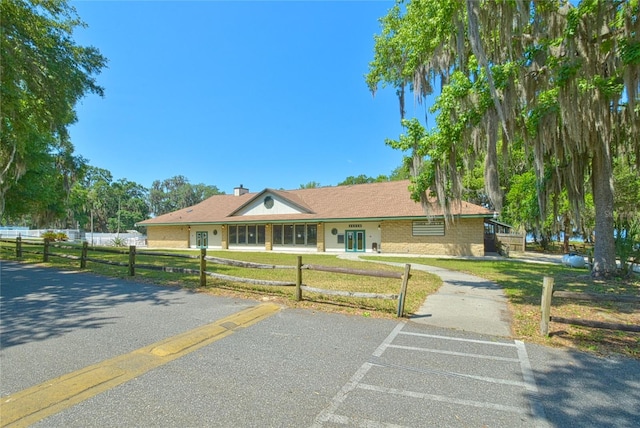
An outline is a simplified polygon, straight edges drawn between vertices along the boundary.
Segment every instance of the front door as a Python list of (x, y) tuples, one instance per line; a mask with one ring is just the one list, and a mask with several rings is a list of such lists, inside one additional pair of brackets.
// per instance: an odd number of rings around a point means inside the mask
[(196, 232), (196, 247), (199, 248), (207, 248), (208, 246), (208, 232), (204, 231), (206, 232)]
[(365, 240), (365, 230), (345, 230), (345, 250), (348, 252), (364, 252), (366, 247)]

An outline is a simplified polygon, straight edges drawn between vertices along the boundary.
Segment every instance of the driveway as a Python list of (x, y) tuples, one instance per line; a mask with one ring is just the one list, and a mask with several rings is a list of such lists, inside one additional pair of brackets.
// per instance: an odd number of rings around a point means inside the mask
[[(601, 426), (634, 427), (640, 425), (640, 362), (626, 359), (602, 359), (585, 354), (548, 349), (501, 337), (425, 325), (414, 321), (377, 319), (279, 307), (252, 323), (244, 323), (233, 316), (273, 304), (266, 301), (215, 297), (179, 289), (1, 261), (1, 306), (1, 415), (27, 392), (47, 385), (51, 391), (46, 406), (61, 392), (50, 386), (90, 367), (107, 367), (106, 362), (136, 354), (140, 359), (125, 358), (121, 370), (132, 369), (132, 361), (146, 361), (144, 350), (151, 346), (154, 357), (160, 355), (158, 343), (179, 344), (186, 353), (68, 407), (63, 404), (56, 410), (32, 426), (98, 427), (111, 426), (240, 426), (253, 427), (276, 426), (394, 426), (398, 427), (457, 426)], [(185, 340), (214, 327), (227, 329), (224, 337), (192, 350)]]

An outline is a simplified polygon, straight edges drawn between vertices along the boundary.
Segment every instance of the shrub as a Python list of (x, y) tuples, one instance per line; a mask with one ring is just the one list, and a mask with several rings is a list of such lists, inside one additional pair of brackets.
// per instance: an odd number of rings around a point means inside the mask
[(127, 242), (126, 239), (119, 237), (115, 237), (111, 242), (112, 246), (121, 247), (127, 246), (126, 245)]
[(48, 231), (44, 233), (41, 236), (43, 239), (51, 241), (55, 241), (57, 238), (57, 233), (56, 233), (52, 231)]

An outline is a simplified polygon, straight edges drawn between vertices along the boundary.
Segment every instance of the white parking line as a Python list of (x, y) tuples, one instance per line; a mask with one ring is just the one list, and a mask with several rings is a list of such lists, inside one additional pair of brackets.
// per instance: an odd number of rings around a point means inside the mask
[(489, 383), (507, 385), (525, 388), (529, 385), (526, 382), (514, 381), (506, 379), (501, 379), (489, 377), (472, 375), (468, 374), (434, 369), (420, 369), (388, 363), (374, 361), (370, 361), (375, 365), (381, 367), (386, 367), (426, 374), (434, 374), (471, 379)]
[(372, 355), (375, 357), (380, 357), (393, 341), (397, 335), (401, 333), (401, 331), (405, 325), (404, 323), (399, 323), (375, 351)]
[(355, 418), (347, 416), (334, 414), (330, 416), (328, 422), (335, 423), (333, 424), (347, 425), (364, 428), (410, 428), (400, 425), (394, 424), (381, 422), (368, 419), (364, 418)]
[(466, 342), (471, 343), (492, 345), (497, 346), (513, 347), (517, 346), (513, 343), (480, 340), (474, 339), (459, 338), (455, 337), (443, 336), (411, 332), (400, 332), (399, 334), (403, 335), (423, 337), (434, 338), (440, 340), (444, 340)]
[(435, 349), (418, 347), (414, 347), (401, 345), (388, 345), (389, 348), (393, 348), (424, 352), (440, 354), (466, 357), (471, 358), (484, 359), (497, 361), (514, 362), (519, 362), (521, 361), (517, 358), (499, 357), (495, 356), (474, 354), (458, 352), (450, 351), (446, 351)]
[(537, 426), (544, 427), (550, 426), (546, 418), (546, 414), (543, 406), (539, 399), (539, 393), (524, 343), (518, 340), (514, 342), (517, 348), (522, 373), (526, 384), (526, 388), (532, 412), (537, 424)]
[[(360, 382), (371, 368), (373, 364), (366, 362), (361, 366), (351, 378), (349, 382), (343, 386), (341, 390), (333, 398), (329, 406), (320, 413), (316, 418), (312, 426), (314, 428), (322, 427), (322, 424), (331, 420), (337, 410), (347, 397), (350, 392), (355, 389)], [(373, 353), (373, 356), (380, 357), (400, 331), (404, 327), (404, 323), (399, 323)]]
[[(370, 361), (364, 363), (333, 398), (328, 407), (317, 416), (312, 427), (319, 428), (328, 423), (351, 426), (378, 428), (398, 428), (402, 426), (384, 422), (338, 414), (338, 411), (350, 394), (356, 390), (364, 390), (384, 394), (414, 398), (424, 400), (506, 412), (521, 415), (533, 416), (536, 426), (548, 427), (544, 409), (538, 398), (538, 391), (524, 343), (518, 340), (514, 343), (489, 341), (442, 336), (402, 331), (405, 323), (399, 323), (373, 353)], [(462, 399), (454, 397), (393, 388), (361, 382), (373, 367), (387, 368), (429, 374), (435, 374), (517, 387), (527, 392), (529, 406), (513, 406), (481, 401)], [(390, 348), (415, 352), (422, 352), (496, 361), (513, 362), (519, 363), (524, 381), (503, 379), (425, 368), (409, 367), (381, 361), (380, 357)], [(517, 353), (517, 358), (512, 358), (468, 353), (392, 344), (398, 335), (430, 338), (447, 341), (455, 341), (514, 348)]]
[(519, 407), (509, 406), (486, 402), (481, 402), (470, 400), (459, 399), (451, 397), (425, 393), (403, 390), (392, 388), (377, 386), (361, 383), (356, 386), (360, 389), (402, 396), (446, 403), (469, 406), (479, 408), (486, 408), (520, 414), (528, 414), (528, 410)]

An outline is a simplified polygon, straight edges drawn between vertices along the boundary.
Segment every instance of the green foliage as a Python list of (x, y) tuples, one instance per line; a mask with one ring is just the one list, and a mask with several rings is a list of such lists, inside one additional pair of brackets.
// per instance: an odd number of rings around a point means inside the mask
[(83, 229), (98, 232), (116, 232), (135, 229), (135, 224), (149, 217), (148, 190), (139, 184), (123, 179), (113, 181), (111, 173), (104, 169), (89, 166), (83, 178), (73, 186), (69, 200), (69, 207), (73, 220)]
[(185, 176), (175, 176), (161, 181), (157, 180), (153, 182), (152, 187), (149, 193), (149, 202), (151, 210), (156, 216), (194, 205), (214, 195), (222, 194), (217, 187), (203, 184), (192, 185)]
[(634, 220), (618, 223), (615, 237), (616, 255), (620, 262), (620, 271), (623, 276), (628, 276), (632, 274), (634, 266), (640, 265), (640, 220)]
[(48, 231), (44, 233), (41, 236), (44, 240), (55, 241), (57, 236), (58, 235), (54, 232), (52, 231)]
[[(614, 267), (613, 223), (611, 218), (613, 194), (611, 187), (603, 184), (612, 182), (612, 152), (621, 152), (622, 156), (640, 153), (640, 107), (638, 91), (640, 45), (638, 41), (640, 2), (607, 0), (516, 2), (511, 1), (453, 2), (443, 0), (399, 1), (382, 22), (381, 34), (375, 37), (374, 59), (369, 65), (367, 83), (372, 92), (389, 84), (397, 90), (405, 134), (386, 143), (399, 150), (412, 152), (405, 158), (406, 164), (421, 165), (412, 171), (414, 182), (412, 198), (418, 200), (433, 193), (446, 211), (449, 199), (473, 196), (468, 190), (481, 181), (477, 169), (478, 159), (484, 159), (484, 182), (486, 199), (499, 210), (503, 202), (524, 204), (526, 215), (538, 217), (524, 219), (517, 207), (505, 207), (506, 215), (529, 228), (535, 224), (549, 232), (572, 229), (590, 233), (582, 218), (586, 216), (599, 235), (594, 252), (594, 273), (606, 276)], [(416, 118), (406, 122), (404, 115), (405, 91), (409, 90), (419, 102), (429, 102), (437, 82), (442, 87), (429, 111), (435, 115), (435, 129), (424, 130)], [(509, 196), (513, 171), (534, 171), (516, 185)], [(587, 216), (579, 215), (590, 197), (594, 208)], [(525, 160), (511, 167), (513, 153)], [(592, 187), (593, 195), (588, 197), (587, 185)]]
[(614, 205), (615, 209), (614, 214), (616, 232), (615, 237), (616, 255), (620, 261), (620, 268), (623, 275), (628, 275), (633, 268), (633, 264), (640, 264), (640, 211), (638, 208), (638, 201), (640, 201), (640, 178), (631, 164), (623, 158), (617, 160), (614, 169), (615, 186), (617, 190), (615, 196)]
[[(12, 0), (0, 2), (1, 28), (0, 55), (2, 59), (1, 92), (2, 99), (0, 149), (0, 214), (4, 219), (17, 217), (27, 213), (34, 213), (39, 224), (60, 218), (64, 212), (64, 201), (83, 160), (73, 156), (73, 147), (68, 137), (67, 127), (76, 121), (75, 103), (88, 93), (102, 94), (103, 90), (95, 81), (95, 77), (106, 64), (106, 60), (95, 48), (76, 45), (72, 37), (74, 29), (84, 25), (65, 0), (40, 1)], [(5, 204), (11, 206), (5, 216)]]
[(341, 186), (352, 185), (379, 182), (389, 181), (389, 178), (387, 176), (381, 175), (376, 178), (367, 176), (362, 174), (358, 176), (350, 176), (343, 181), (337, 184)]
[(127, 242), (124, 238), (117, 236), (111, 240), (111, 245), (117, 247), (125, 247)]
[(62, 232), (58, 232), (48, 231), (44, 233), (40, 236), (45, 240), (54, 241), (66, 241), (68, 240), (68, 236), (64, 233)]

